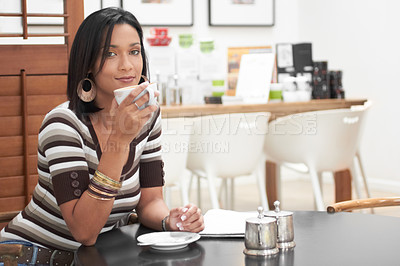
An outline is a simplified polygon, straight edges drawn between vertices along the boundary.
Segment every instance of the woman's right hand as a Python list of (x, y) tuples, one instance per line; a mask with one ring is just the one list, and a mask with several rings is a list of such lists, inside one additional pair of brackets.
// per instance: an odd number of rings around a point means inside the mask
[[(124, 144), (129, 145), (134, 138), (138, 136), (143, 127), (146, 123), (151, 117), (152, 113), (156, 111), (158, 107), (157, 105), (151, 105), (139, 111), (138, 106), (141, 106), (149, 100), (149, 96), (147, 93), (137, 100), (135, 105), (132, 101), (148, 86), (149, 82), (144, 82), (136, 87), (119, 105), (114, 97), (110, 110), (110, 114), (112, 118), (112, 131), (110, 137), (112, 139), (117, 138), (116, 140)], [(160, 94), (155, 91), (155, 98)]]

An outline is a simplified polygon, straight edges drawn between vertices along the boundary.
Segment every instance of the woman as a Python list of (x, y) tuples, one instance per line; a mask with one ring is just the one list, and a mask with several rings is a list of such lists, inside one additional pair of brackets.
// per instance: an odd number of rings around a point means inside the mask
[[(67, 92), (69, 101), (55, 108), (46, 115), (39, 133), (38, 156), (38, 166), (39, 180), (29, 205), (0, 232), (0, 240), (24, 240), (47, 249), (75, 250), (81, 245), (94, 245), (99, 234), (124, 224), (128, 214), (135, 210), (142, 224), (156, 230), (180, 230), (198, 232), (205, 227), (200, 209), (192, 205), (169, 210), (163, 200), (162, 189), (164, 176), (160, 142), (161, 128), (160, 108), (156, 105), (150, 105), (142, 110), (138, 108), (147, 102), (149, 98), (148, 94), (131, 103), (149, 84), (143, 80), (147, 73), (147, 64), (143, 41), (143, 34), (140, 24), (132, 14), (121, 9), (113, 8), (106, 8), (92, 14), (85, 19), (78, 31), (71, 49), (69, 67)], [(119, 106), (114, 98), (113, 91), (119, 88), (140, 84)]]

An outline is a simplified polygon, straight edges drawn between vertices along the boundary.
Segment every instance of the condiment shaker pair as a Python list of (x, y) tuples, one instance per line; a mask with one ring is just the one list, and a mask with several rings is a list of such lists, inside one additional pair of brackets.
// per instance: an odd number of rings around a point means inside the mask
[(293, 216), (293, 212), (281, 211), (279, 207), (279, 201), (274, 201), (275, 210), (264, 213), (262, 206), (258, 208), (258, 217), (250, 218), (246, 220), (245, 243), (244, 253), (247, 255), (264, 256), (276, 255), (279, 251), (279, 249), (287, 249), (295, 247), (294, 237)]

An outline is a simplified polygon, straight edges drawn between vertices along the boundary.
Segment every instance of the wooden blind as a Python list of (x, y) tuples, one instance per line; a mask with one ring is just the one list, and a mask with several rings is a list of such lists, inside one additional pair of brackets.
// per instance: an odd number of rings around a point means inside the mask
[[(45, 114), (59, 104), (67, 100), (66, 93), (69, 50), (76, 32), (83, 19), (83, 0), (64, 0), (64, 14), (30, 14), (26, 12), (26, 0), (21, 0), (22, 13), (1, 13), (0, 16), (20, 16), (23, 21), (23, 33), (18, 35), (12, 34), (0, 34), (0, 37), (18, 37), (22, 38), (56, 36), (65, 36), (65, 44), (57, 45), (0, 45), (0, 60), (5, 63), (0, 64), (0, 229), (7, 223), (1, 217), (8, 217), (10, 213), (22, 210), (30, 200), (32, 192), (38, 180), (37, 167), (37, 136), (40, 126)], [(64, 17), (64, 34), (28, 34), (27, 29), (27, 17), (36, 17)]]
[[(72, 43), (76, 32), (78, 28), (84, 17), (83, 13), (83, 0), (64, 0), (64, 13), (60, 14), (38, 13), (27, 13), (27, 0), (21, 0), (21, 13), (0, 13), (0, 17), (21, 17), (22, 21), (22, 33), (0, 33), (0, 37), (22, 37), (23, 39), (27, 39), (30, 37), (65, 37), (65, 44), (70, 46)], [(64, 33), (28, 33), (28, 17), (50, 17), (55, 18), (60, 17), (64, 18)]]

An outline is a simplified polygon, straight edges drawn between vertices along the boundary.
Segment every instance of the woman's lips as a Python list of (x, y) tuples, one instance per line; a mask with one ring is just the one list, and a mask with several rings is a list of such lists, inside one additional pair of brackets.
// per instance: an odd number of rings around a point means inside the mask
[(120, 77), (122, 78), (117, 78), (118, 81), (125, 83), (130, 83), (134, 81), (134, 77)]

